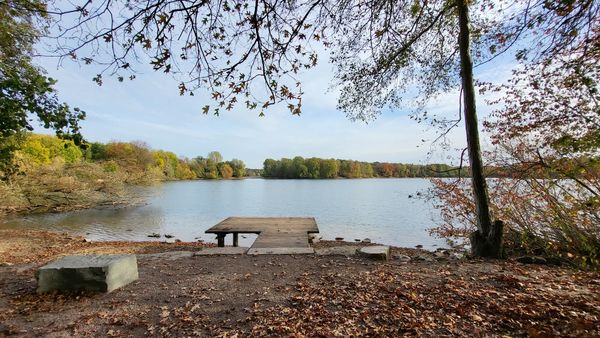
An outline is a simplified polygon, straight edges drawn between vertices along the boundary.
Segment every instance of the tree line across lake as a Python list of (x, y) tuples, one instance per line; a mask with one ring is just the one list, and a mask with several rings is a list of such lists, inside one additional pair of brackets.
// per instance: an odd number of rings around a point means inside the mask
[(305, 179), (349, 178), (400, 177), (455, 177), (460, 174), (465, 176), (467, 173), (466, 167), (462, 169), (445, 164), (433, 164), (425, 165), (394, 163), (374, 162), (364, 162), (352, 160), (312, 158), (305, 158), (298, 156), (291, 159), (287, 158), (283, 158), (279, 160), (269, 159), (265, 160), (263, 166), (262, 176), (268, 178)]
[[(45, 166), (62, 164), (73, 167), (83, 162), (98, 167), (98, 171), (107, 174), (117, 174), (123, 183), (140, 183), (151, 181), (208, 179), (226, 179), (259, 176), (266, 178), (291, 179), (374, 178), (431, 177), (437, 178), (452, 177), (470, 177), (469, 167), (458, 167), (445, 164), (413, 164), (378, 162), (369, 162), (341, 159), (305, 158), (298, 156), (292, 158), (266, 159), (261, 169), (248, 169), (243, 161), (238, 159), (224, 160), (222, 155), (217, 151), (212, 151), (205, 156), (199, 156), (192, 158), (178, 157), (174, 152), (152, 149), (144, 142), (113, 142), (105, 143), (95, 142), (79, 145), (70, 140), (65, 140), (55, 136), (36, 134), (28, 134), (23, 137), (14, 153), (11, 167), (18, 167), (21, 173), (34, 177), (37, 169)], [(515, 177), (514, 173), (522, 172), (522, 168), (508, 166), (486, 166), (485, 171), (487, 177)], [(537, 177), (556, 177), (555, 173), (543, 168), (529, 174)], [(0, 173), (6, 181), (10, 172), (1, 170)], [(572, 163), (563, 163), (562, 167), (566, 167)]]
[(444, 164), (431, 164), (425, 165), (377, 162), (372, 163), (350, 160), (294, 157), (293, 159), (283, 158), (279, 160), (269, 159), (265, 160), (262, 169), (247, 169), (243, 160), (235, 159), (225, 161), (219, 151), (212, 151), (205, 157), (183, 158), (170, 151), (152, 149), (144, 142), (112, 142), (106, 143), (94, 142), (79, 146), (72, 141), (61, 139), (55, 136), (36, 134), (29, 134), (24, 137), (15, 153), (14, 165), (18, 166), (20, 171), (32, 176), (37, 168), (58, 163), (69, 166), (73, 166), (83, 162), (97, 166), (105, 173), (120, 173), (126, 183), (137, 183), (154, 180), (217, 179), (240, 178), (250, 176), (261, 176), (267, 178), (308, 179), (348, 178), (398, 177), (449, 177), (469, 174), (466, 168), (461, 169)]

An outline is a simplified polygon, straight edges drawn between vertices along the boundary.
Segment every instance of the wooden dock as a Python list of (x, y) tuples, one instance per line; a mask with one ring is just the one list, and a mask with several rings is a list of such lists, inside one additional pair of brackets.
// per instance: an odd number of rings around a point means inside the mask
[(223, 248), (225, 236), (230, 233), (233, 234), (233, 247), (238, 246), (238, 234), (243, 233), (253, 233), (259, 235), (251, 247), (253, 249), (292, 248), (311, 248), (307, 237), (311, 233), (318, 233), (319, 230), (314, 217), (229, 217), (206, 231), (206, 233), (212, 233), (217, 234), (218, 246)]

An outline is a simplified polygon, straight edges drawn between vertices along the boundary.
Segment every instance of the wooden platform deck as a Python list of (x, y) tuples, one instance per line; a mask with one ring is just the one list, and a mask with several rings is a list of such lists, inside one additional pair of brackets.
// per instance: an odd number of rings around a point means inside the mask
[(308, 233), (318, 233), (319, 230), (314, 217), (229, 217), (206, 231), (206, 233), (212, 233), (217, 234), (218, 246), (220, 247), (224, 246), (224, 238), (229, 233), (233, 234), (233, 246), (238, 246), (238, 234), (243, 233), (254, 233), (259, 235), (253, 244), (251, 248), (306, 248), (310, 247), (308, 240)]

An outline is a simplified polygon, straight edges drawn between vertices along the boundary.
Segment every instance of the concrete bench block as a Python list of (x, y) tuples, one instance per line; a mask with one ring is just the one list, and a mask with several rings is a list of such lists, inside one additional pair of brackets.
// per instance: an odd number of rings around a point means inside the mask
[(240, 255), (244, 254), (248, 251), (248, 247), (213, 247), (211, 248), (205, 248), (201, 250), (194, 253), (194, 256), (200, 256), (221, 255)]
[(67, 256), (53, 262), (38, 269), (36, 273), (36, 277), (38, 284), (37, 293), (43, 293), (55, 290), (84, 290), (91, 291), (110, 292), (129, 283), (138, 279), (137, 259), (135, 255), (85, 255), (83, 256)]
[(389, 260), (390, 251), (390, 247), (388, 246), (367, 246), (360, 249), (358, 250), (359, 254), (363, 256), (371, 259), (380, 260)]

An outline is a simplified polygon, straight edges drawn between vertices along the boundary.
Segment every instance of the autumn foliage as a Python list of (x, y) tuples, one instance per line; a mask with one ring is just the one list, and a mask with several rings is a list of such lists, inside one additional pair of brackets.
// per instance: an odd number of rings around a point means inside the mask
[[(144, 184), (155, 182), (174, 180), (237, 178), (245, 176), (245, 164), (239, 160), (216, 163), (212, 160), (199, 157), (191, 160), (179, 157), (172, 152), (152, 149), (144, 142), (110, 142), (106, 144), (96, 142), (80, 146), (69, 140), (65, 140), (55, 136), (35, 134), (23, 134), (23, 139), (15, 143), (10, 165), (0, 170), (0, 177), (6, 178), (0, 184), (0, 214), (15, 212), (29, 212), (62, 211), (117, 204), (135, 204), (137, 199), (126, 194), (125, 186), (131, 184)], [(16, 170), (5, 171), (8, 167)]]
[[(508, 251), (553, 257), (570, 261), (582, 267), (597, 266), (600, 262), (600, 127), (598, 82), (600, 78), (600, 36), (596, 25), (594, 30), (588, 31), (586, 39), (570, 41), (564, 50), (553, 51), (552, 56), (517, 69), (509, 83), (501, 86), (486, 84), (481, 89), (502, 94), (502, 98), (492, 102), (497, 108), (485, 125), (496, 148), (487, 154), (487, 161), (502, 168), (511, 179), (489, 180), (493, 216), (506, 222), (506, 243)], [(454, 182), (437, 180), (434, 184), (434, 193), (445, 222), (432, 232), (445, 237), (464, 236), (473, 229), (473, 208), (468, 187), (461, 181)]]

